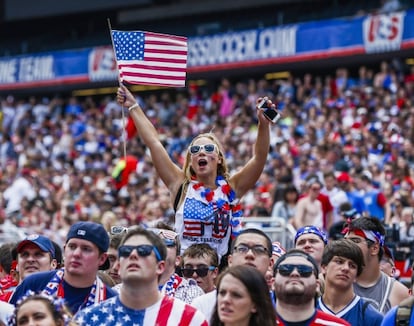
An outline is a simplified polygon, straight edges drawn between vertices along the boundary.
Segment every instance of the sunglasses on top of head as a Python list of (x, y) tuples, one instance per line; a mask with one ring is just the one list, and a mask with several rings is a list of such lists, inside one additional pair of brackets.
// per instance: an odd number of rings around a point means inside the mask
[(110, 234), (115, 235), (119, 234), (128, 233), (128, 228), (123, 226), (111, 226)]
[(190, 146), (189, 151), (192, 156), (201, 152), (201, 150), (204, 150), (205, 153), (209, 154), (213, 153), (216, 149), (216, 145), (214, 144), (207, 144), (203, 145), (194, 145)]

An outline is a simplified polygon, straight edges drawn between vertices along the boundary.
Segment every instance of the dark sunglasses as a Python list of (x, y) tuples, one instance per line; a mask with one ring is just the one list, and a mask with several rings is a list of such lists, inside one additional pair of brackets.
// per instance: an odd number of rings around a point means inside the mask
[(212, 271), (217, 267), (213, 266), (207, 266), (205, 267), (200, 267), (196, 269), (190, 268), (182, 268), (181, 271), (184, 277), (189, 278), (191, 278), (194, 273), (194, 272), (200, 277), (206, 277), (209, 271)]
[(298, 272), (301, 277), (305, 277), (306, 278), (310, 277), (313, 273), (314, 271), (313, 267), (307, 265), (295, 264), (282, 264), (284, 265), (279, 265), (277, 269), (280, 275), (285, 276), (285, 277), (290, 276), (294, 269), (297, 269)]
[(263, 255), (268, 254), (268, 249), (261, 245), (247, 246), (249, 245), (244, 244), (240, 244), (236, 246), (235, 246), (233, 250), (235, 252), (237, 252), (244, 255), (248, 253), (249, 250), (252, 250), (253, 254), (258, 255)]
[(204, 150), (204, 152), (209, 154), (214, 152), (216, 147), (216, 145), (214, 144), (207, 144), (203, 145), (194, 145), (190, 146), (189, 150), (192, 155), (198, 154), (201, 150)]
[(123, 257), (126, 258), (130, 256), (134, 249), (135, 249), (140, 257), (146, 257), (150, 255), (153, 250), (157, 259), (157, 261), (161, 261), (162, 259), (160, 254), (158, 250), (155, 246), (151, 245), (141, 245), (135, 246), (127, 245), (123, 245), (118, 248), (118, 253), (119, 257)]

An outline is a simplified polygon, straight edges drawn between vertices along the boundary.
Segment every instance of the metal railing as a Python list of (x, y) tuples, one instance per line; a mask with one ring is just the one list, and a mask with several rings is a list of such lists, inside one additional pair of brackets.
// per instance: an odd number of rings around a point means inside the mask
[(272, 241), (279, 241), (285, 249), (291, 249), (294, 245), (294, 239), (296, 232), (295, 228), (291, 224), (287, 223), (285, 219), (281, 218), (271, 217), (243, 217), (242, 224), (243, 228), (255, 228), (259, 229), (263, 231), (270, 237)]

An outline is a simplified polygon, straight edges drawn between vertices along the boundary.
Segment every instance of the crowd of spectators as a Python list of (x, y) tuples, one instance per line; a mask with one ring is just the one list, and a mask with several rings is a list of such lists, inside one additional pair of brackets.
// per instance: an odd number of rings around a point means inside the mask
[[(271, 131), (271, 149), (265, 169), (255, 189), (243, 198), (244, 216), (271, 216), (274, 204), (283, 199), (284, 189), (295, 187), (299, 196), (305, 192), (305, 179), (311, 175), (318, 175), (323, 187), (324, 174), (333, 172), (339, 184), (346, 182), (348, 188), (362, 187), (358, 179), (362, 175), (369, 176), (368, 183), (385, 195), (384, 222), (412, 224), (412, 210), (407, 219), (402, 217), (405, 208), (413, 206), (414, 176), (414, 66), (409, 69), (392, 60), (372, 69), (362, 65), (354, 76), (347, 68), (338, 68), (331, 75), (321, 76), (307, 74), (302, 77), (292, 76), (277, 80), (254, 80), (231, 82), (226, 78), (212, 91), (202, 86), (189, 85), (186, 92), (157, 91), (150, 94), (136, 94), (146, 113), (158, 130), (171, 157), (182, 164), (189, 142), (196, 134), (213, 131), (224, 144), (228, 165), (233, 172), (245, 163), (251, 154), (256, 133), (254, 129), (256, 125), (255, 101), (257, 97), (267, 96), (276, 104), (283, 116)], [(171, 222), (174, 214), (168, 191), (154, 172), (149, 154), (128, 121), (128, 111), (117, 104), (114, 94), (103, 99), (89, 97), (79, 98), (40, 98), (19, 99), (9, 95), (1, 101), (0, 184), (2, 218), (32, 233), (44, 234), (61, 244), (70, 225), (79, 220), (90, 220), (103, 223), (108, 230), (113, 225), (151, 224), (160, 221)], [(125, 156), (133, 158), (131, 163)]]

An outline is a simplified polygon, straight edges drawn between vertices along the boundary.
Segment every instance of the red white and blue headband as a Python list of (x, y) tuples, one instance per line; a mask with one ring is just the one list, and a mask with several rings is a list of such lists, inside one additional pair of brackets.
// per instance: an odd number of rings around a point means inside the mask
[(379, 233), (380, 232), (375, 231), (360, 229), (349, 229), (348, 232), (352, 231), (356, 235), (364, 238), (371, 241), (376, 242), (380, 244), (380, 246), (384, 246), (384, 236)]

